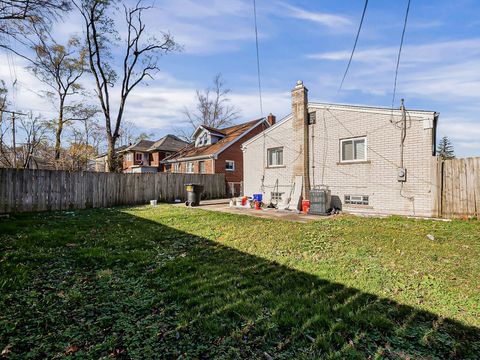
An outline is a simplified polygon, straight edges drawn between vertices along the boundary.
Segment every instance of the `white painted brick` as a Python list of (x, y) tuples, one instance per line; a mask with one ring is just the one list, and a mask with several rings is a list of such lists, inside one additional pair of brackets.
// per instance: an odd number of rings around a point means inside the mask
[[(316, 124), (310, 126), (310, 135), (315, 135), (313, 148), (310, 137), (310, 179), (312, 187), (322, 184), (322, 168), (325, 167), (323, 181), (332, 190), (332, 195), (338, 197), (343, 204), (344, 195), (368, 195), (370, 200), (369, 208), (348, 208), (344, 205), (344, 210), (373, 212), (377, 213), (428, 216), (432, 216), (434, 179), (432, 179), (432, 138), (434, 129), (429, 127), (425, 128), (425, 117), (431, 114), (433, 124), (433, 113), (427, 113), (417, 116), (411, 115), (404, 148), (404, 165), (407, 169), (407, 181), (403, 187), (403, 195), (415, 198), (412, 201), (400, 195), (401, 184), (397, 180), (397, 171), (400, 161), (400, 130), (390, 123), (392, 115), (383, 111), (376, 112), (372, 111), (365, 112), (357, 111), (354, 107), (346, 109), (332, 108), (325, 111), (325, 106), (310, 105), (310, 110), (317, 111)], [(245, 145), (244, 156), (244, 190), (246, 195), (262, 192), (268, 200), (278, 178), (279, 191), (289, 194), (293, 178), (292, 165), (296, 156), (301, 156), (298, 149), (293, 149), (293, 130), (291, 116)], [(367, 137), (367, 158), (370, 163), (340, 165), (340, 139), (363, 135)], [(266, 154), (268, 148), (284, 146), (284, 168), (265, 169), (267, 163)], [(393, 121), (401, 120), (396, 110)], [(262, 190), (262, 176), (266, 176)], [(324, 131), (324, 118), (327, 131)]]

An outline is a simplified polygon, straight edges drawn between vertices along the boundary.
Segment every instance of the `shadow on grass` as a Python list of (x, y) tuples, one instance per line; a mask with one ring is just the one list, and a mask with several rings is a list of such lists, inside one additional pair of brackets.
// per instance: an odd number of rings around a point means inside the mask
[(331, 282), (175, 229), (156, 222), (129, 215), (116, 210), (80, 212), (78, 218), (62, 215), (22, 216), (8, 224), (0, 221), (0, 250), (4, 255), (0, 263), (1, 277), (0, 352), (3, 348), (9, 358), (49, 358), (64, 355), (81, 358), (115, 357), (120, 358), (340, 358), (383, 358), (392, 359), (423, 358), (477, 358), (480, 351), (480, 330), (436, 315)]

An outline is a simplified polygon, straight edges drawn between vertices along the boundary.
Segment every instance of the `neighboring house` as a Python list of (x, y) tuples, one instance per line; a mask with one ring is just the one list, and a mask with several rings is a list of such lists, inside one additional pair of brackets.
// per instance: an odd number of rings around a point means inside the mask
[[(107, 154), (106, 152), (100, 154), (92, 160), (95, 162), (91, 165), (89, 165), (89, 170), (92, 170), (98, 172), (108, 172)], [(122, 161), (122, 153), (127, 147), (127, 145), (123, 145), (116, 148), (116, 153), (118, 158), (119, 156), (119, 161)]]
[(169, 134), (156, 141), (142, 140), (130, 146), (123, 150), (123, 171), (129, 173), (152, 173), (170, 171), (170, 166), (167, 164), (162, 164), (162, 160), (185, 147), (189, 144), (188, 143), (171, 134)]
[(212, 128), (204, 125), (200, 125), (193, 134), (192, 143), (187, 147), (163, 161), (166, 166), (172, 166), (171, 171), (175, 173), (202, 173), (207, 174), (224, 173), (228, 188), (227, 189), (230, 194), (237, 195), (242, 192), (242, 186), (244, 166), (243, 155), (241, 148), (241, 144), (264, 130), (275, 123), (275, 116), (270, 114), (267, 118), (258, 119), (237, 125), (221, 129)]
[[(309, 189), (322, 185), (328, 186), (332, 195), (332, 205), (345, 211), (426, 216), (433, 216), (437, 183), (433, 164), (437, 161), (435, 155), (436, 130), (439, 113), (432, 111), (395, 109), (352, 105), (326, 104), (308, 102), (308, 91), (300, 80), (292, 91), (292, 113), (284, 119), (255, 137), (243, 143), (244, 159), (244, 195), (263, 193), (267, 202), (271, 199), (284, 200), (290, 196), (295, 176), (303, 176), (303, 199), (309, 199)], [(404, 138), (401, 133), (404, 124), (406, 128)], [(406, 169), (406, 176), (402, 176), (401, 168)], [(403, 141), (403, 166), (402, 161), (402, 137)]]

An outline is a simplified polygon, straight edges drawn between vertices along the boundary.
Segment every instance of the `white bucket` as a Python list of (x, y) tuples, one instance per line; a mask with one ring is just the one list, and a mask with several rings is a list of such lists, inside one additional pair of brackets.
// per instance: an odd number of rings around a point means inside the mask
[(156, 206), (157, 204), (157, 200), (150, 200), (150, 205), (152, 206)]

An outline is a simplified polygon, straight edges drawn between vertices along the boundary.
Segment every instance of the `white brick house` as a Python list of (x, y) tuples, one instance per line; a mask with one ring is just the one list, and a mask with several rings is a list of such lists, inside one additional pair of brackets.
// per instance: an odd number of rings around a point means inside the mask
[[(308, 102), (308, 91), (300, 80), (292, 91), (292, 113), (276, 124), (243, 144), (244, 160), (244, 195), (263, 193), (267, 203), (272, 197), (289, 197), (295, 175), (303, 175), (303, 197), (308, 198), (308, 189), (321, 185), (329, 186), (332, 196), (332, 205), (344, 211), (425, 216), (435, 216), (436, 187), (435, 162), (436, 127), (439, 113), (431, 111), (405, 110), (360, 106), (316, 103)], [(399, 170), (401, 166), (401, 147), (402, 128), (405, 124), (403, 146), (403, 167), (406, 171), (406, 181), (399, 181)]]

